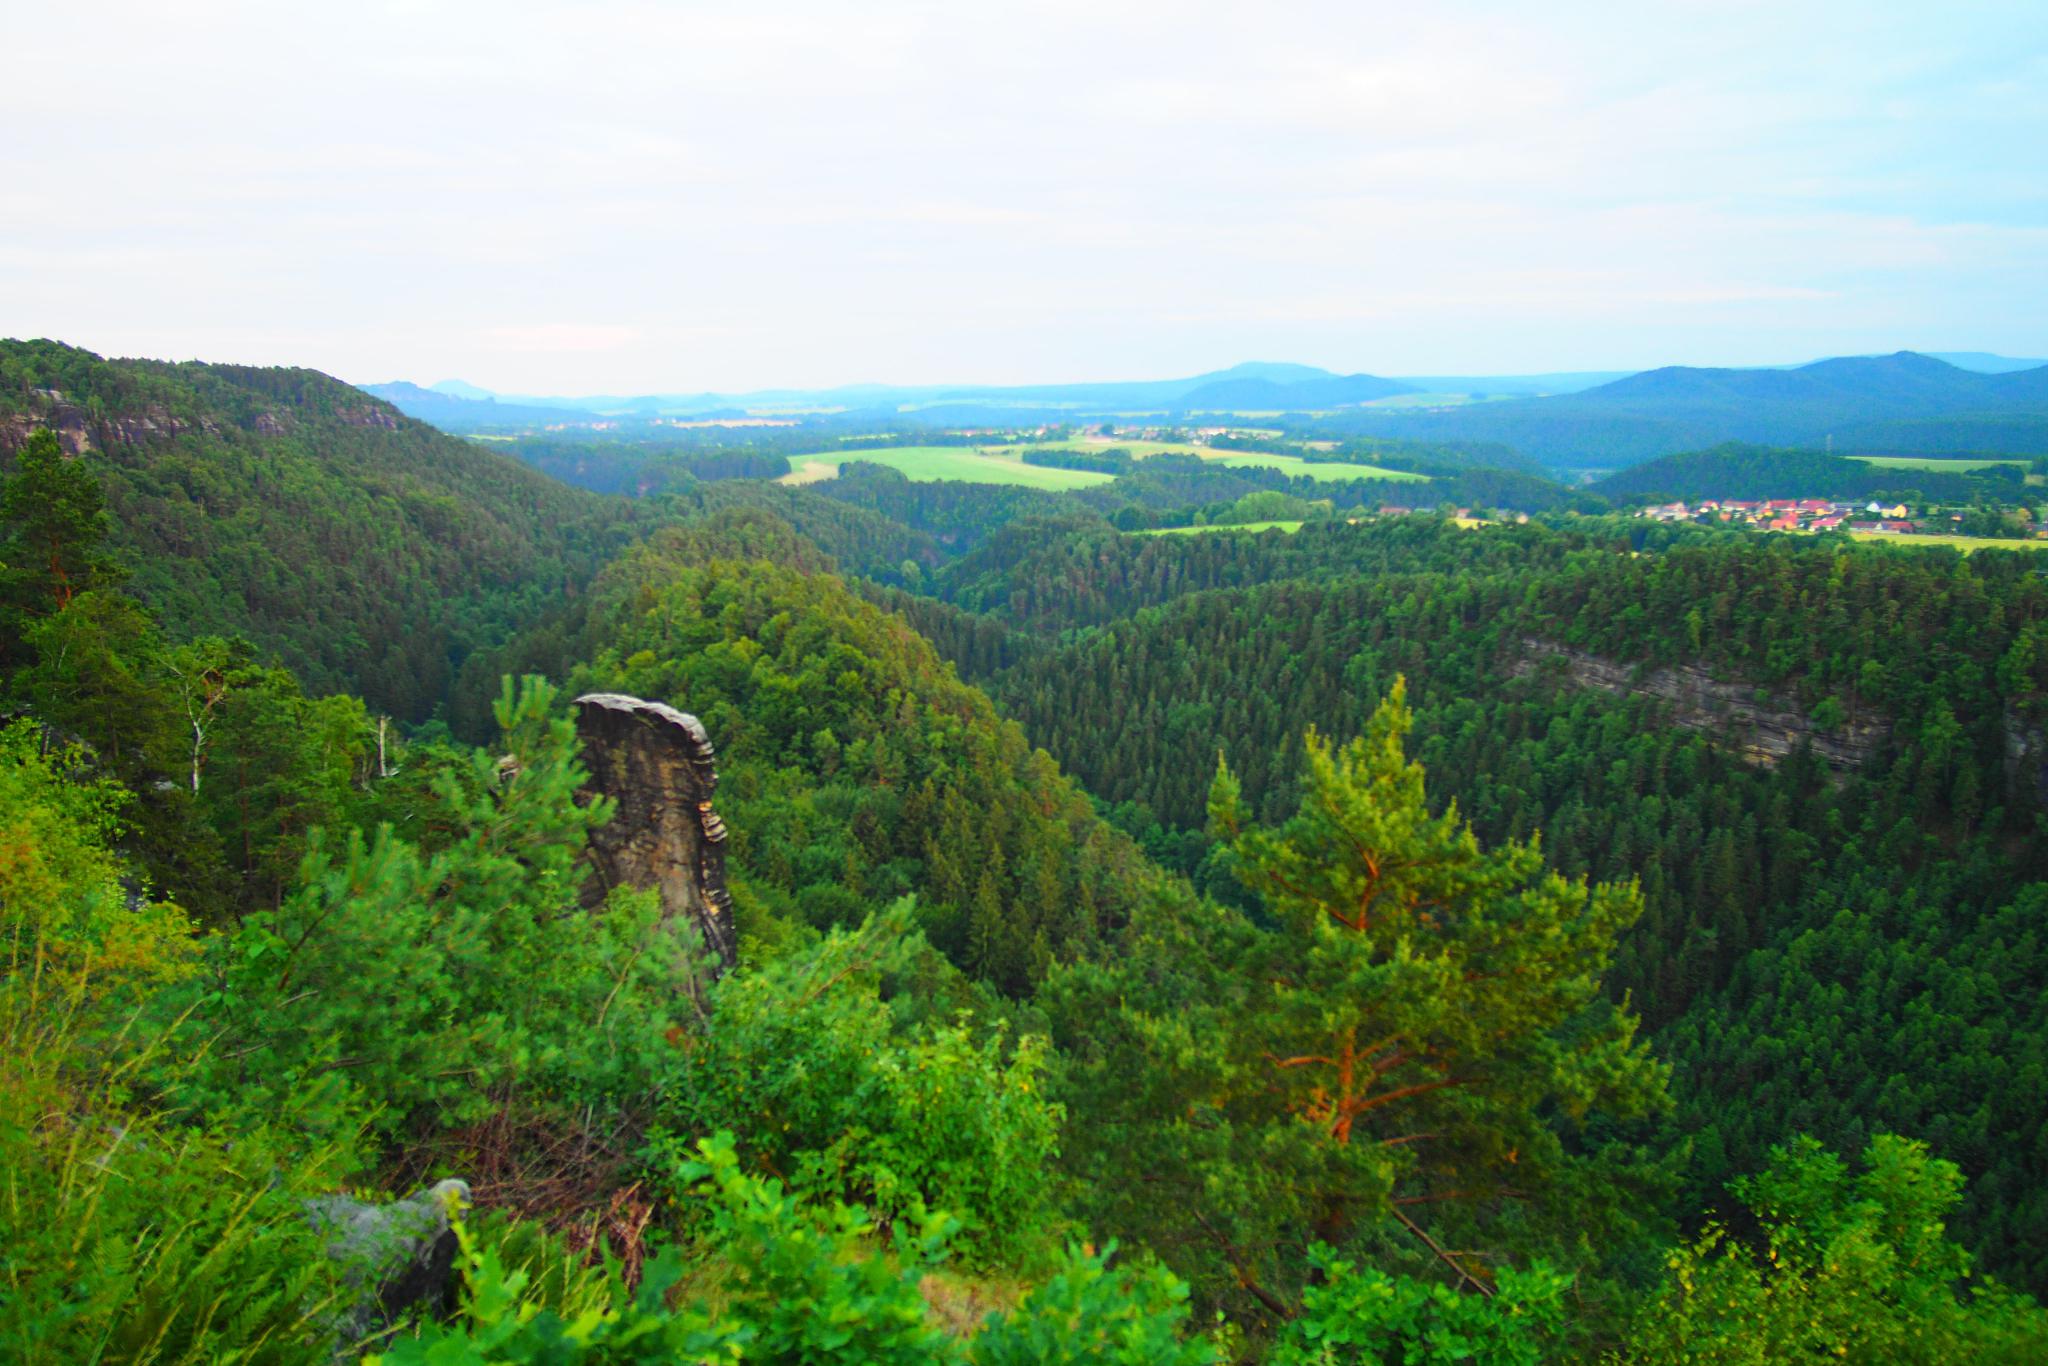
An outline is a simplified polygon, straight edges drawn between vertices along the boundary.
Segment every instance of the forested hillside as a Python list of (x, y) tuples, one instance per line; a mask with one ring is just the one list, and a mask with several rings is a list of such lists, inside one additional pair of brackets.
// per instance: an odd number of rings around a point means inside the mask
[(359, 691), (373, 708), (410, 720), (424, 719), (443, 698), (468, 652), (503, 639), (582, 585), (622, 545), (645, 510), (572, 490), (504, 456), (440, 433), (349, 386), (313, 371), (104, 359), (55, 342), (0, 342), (0, 470), (31, 428), (47, 425), (99, 472), (112, 516), (112, 549), (129, 574), (132, 591), (179, 634), (241, 635), (285, 664), (314, 689)]
[[(1304, 729), (1355, 733), (1395, 677), (1405, 674), (1418, 704), (1417, 749), (1442, 792), (1491, 840), (1543, 835), (1547, 858), (1565, 872), (1642, 883), (1646, 915), (1618, 950), (1610, 986), (1631, 995), (1675, 1066), (1681, 1130), (1695, 1139), (1692, 1182), (1708, 1193), (1795, 1129), (1853, 1148), (1875, 1127), (1925, 1135), (1973, 1176), (1968, 1232), (1994, 1264), (2037, 1285), (2047, 1273), (2048, 1167), (2033, 1137), (2047, 1125), (2048, 1005), (2041, 994), (2038, 716), (2044, 681), (2038, 641), (2048, 596), (2024, 559), (1691, 536), (1644, 555), (1621, 523), (1562, 534), (1534, 527), (1476, 533), (1409, 523), (1280, 536), (1126, 542), (1066, 536), (956, 565), (959, 598), (1033, 631), (1071, 620), (1111, 623), (1064, 649), (1035, 649), (991, 676), (999, 699), (1158, 856), (1204, 876), (1205, 756), (1224, 754), (1253, 807), (1275, 817), (1295, 802)], [(1793, 732), (1776, 738), (1788, 755), (1759, 764), (1738, 747), (1755, 729), (1700, 715), (1700, 688), (1655, 696), (1659, 670), (1700, 669)], [(1582, 686), (1558, 649), (1612, 662), (1647, 686), (1630, 696)], [(1833, 739), (1848, 763), (1831, 768), (1811, 746)]]
[[(1294, 534), (1125, 535), (1090, 496), (910, 481), (865, 469), (812, 488), (687, 475), (637, 503), (574, 492), (308, 372), (118, 363), (37, 343), (10, 347), (0, 528), (0, 1200), (0, 1356), (23, 1361), (1101, 1364), (2038, 1360), (2048, 1348), (2048, 1148), (2042, 793), (2048, 790), (2048, 593), (2029, 561), (1574, 516), (1477, 524), (1430, 516), (1307, 519)], [(633, 791), (599, 790), (576, 693), (628, 693), (645, 725), (702, 726), (672, 791), (657, 767), (603, 766)], [(1159, 468), (1155, 512), (1188, 519), (1240, 471)], [(738, 934), (729, 958), (671, 885), (709, 898), (713, 868)], [(616, 835), (671, 874), (612, 886), (598, 847)]]
[(1659, 458), (1606, 477), (1592, 486), (1596, 493), (1618, 500), (1651, 499), (1767, 499), (1791, 496), (1836, 499), (1935, 500), (1961, 505), (1982, 499), (2010, 501), (2023, 496), (2024, 465), (1994, 464), (1965, 473), (1925, 469), (1888, 468), (1822, 451), (1728, 445)]

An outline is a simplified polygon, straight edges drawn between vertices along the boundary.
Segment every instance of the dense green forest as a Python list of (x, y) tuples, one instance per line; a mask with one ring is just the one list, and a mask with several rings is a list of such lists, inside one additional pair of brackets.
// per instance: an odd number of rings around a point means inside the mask
[[(2039, 942), (2038, 758), (2007, 766), (2015, 744), (2031, 742), (2042, 681), (2037, 642), (2048, 590), (2020, 559), (1694, 537), (1655, 556), (1619, 553), (1603, 534), (1517, 530), (1532, 546), (1513, 562), (1486, 564), (1466, 531), (1362, 528), (1338, 530), (1378, 572), (1197, 592), (1124, 618), (1063, 649), (1041, 649), (993, 675), (997, 696), (1158, 858), (1201, 876), (1206, 782), (1193, 757), (1220, 750), (1240, 773), (1247, 799), (1271, 817), (1294, 803), (1304, 727), (1354, 732), (1394, 677), (1406, 674), (1418, 700), (1418, 753), (1485, 838), (1542, 836), (1550, 863), (1570, 874), (1641, 882), (1647, 914), (1616, 954), (1609, 986), (1629, 993), (1677, 1069), (1680, 1127), (1694, 1139), (1694, 1181), (1709, 1193), (1794, 1126), (1853, 1147), (1875, 1124), (1935, 1138), (1974, 1178), (1964, 1226), (1999, 1268), (2037, 1286), (2048, 1273), (2043, 1130), (2048, 1037)], [(1708, 731), (1675, 726), (1670, 702), (1575, 687), (1532, 642), (1546, 642), (1645, 669), (1696, 662), (1750, 690), (1766, 689), (1817, 732), (1882, 715), (1886, 736), (1849, 772), (1833, 771), (1805, 746), (1773, 766), (1751, 765)], [(976, 579), (974, 600), (1004, 600), (1022, 621), (1058, 619), (1040, 605), (1074, 581), (1056, 565), (1025, 562), (1000, 590)], [(1214, 548), (1186, 566), (1161, 566), (1182, 544), (1158, 540), (1136, 573), (1214, 582)], [(1122, 576), (1105, 566), (1093, 582), (1113, 587)]]
[[(0, 1171), (0, 1350), (10, 1361), (1103, 1363), (2034, 1361), (2048, 1351), (2048, 969), (2043, 954), (2048, 586), (2021, 556), (1768, 538), (1575, 514), (1472, 527), (1433, 517), (1312, 520), (1297, 533), (1130, 536), (1113, 519), (1147, 503), (851, 474), (804, 489), (703, 469), (636, 501), (576, 492), (309, 373), (115, 362), (37, 343), (9, 349), (0, 467)], [(644, 889), (586, 899), (586, 836), (615, 813), (589, 794), (570, 697), (617, 690), (692, 712), (714, 739), (739, 964), (716, 976), (694, 926)], [(1245, 495), (1161, 464), (1154, 511), (1172, 517)], [(413, 1231), (446, 1258), (405, 1298), (394, 1289)]]
[(2025, 468), (2012, 464), (1996, 464), (1966, 473), (1880, 467), (1849, 457), (1808, 450), (1786, 450), (1733, 444), (1654, 460), (1604, 478), (1593, 486), (1595, 493), (1614, 499), (1757, 499), (1802, 497), (1950, 502), (2011, 501), (2023, 495)]
[(355, 689), (375, 708), (407, 720), (424, 720), (440, 700), (469, 650), (502, 641), (543, 609), (577, 591), (630, 536), (637, 505), (594, 498), (542, 476), (514, 460), (403, 417), (387, 404), (317, 372), (103, 359), (58, 343), (0, 341), (0, 434), (47, 425), (94, 464), (113, 515), (111, 549), (130, 574), (130, 589), (179, 634), (241, 634), (273, 654), (313, 689)]

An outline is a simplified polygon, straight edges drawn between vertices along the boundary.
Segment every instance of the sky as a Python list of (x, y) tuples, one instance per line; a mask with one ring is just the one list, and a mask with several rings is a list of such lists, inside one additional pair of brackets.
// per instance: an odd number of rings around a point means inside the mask
[(345, 4), (0, 0), (9, 50), (0, 104), (0, 336), (51, 336), (107, 354), (315, 366), (353, 381), (462, 379), (514, 394), (679, 392), (869, 382), (986, 384), (1170, 377), (1260, 358), (1385, 374), (1498, 374), (1690, 364), (1765, 364), (1904, 348), (2048, 355), (2048, 25), (2041, 2), (1520, 3), (836, 3)]

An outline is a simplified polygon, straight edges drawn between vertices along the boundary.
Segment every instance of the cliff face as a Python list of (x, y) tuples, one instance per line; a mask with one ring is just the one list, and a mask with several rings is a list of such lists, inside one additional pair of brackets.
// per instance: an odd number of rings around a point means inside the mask
[(1645, 669), (1533, 638), (1522, 639), (1524, 655), (1509, 666), (1515, 677), (1550, 673), (1573, 685), (1611, 693), (1655, 698), (1666, 704), (1673, 725), (1714, 732), (1747, 762), (1769, 767), (1792, 754), (1805, 742), (1835, 773), (1849, 773), (1866, 765), (1890, 737), (1889, 718), (1865, 718), (1827, 730), (1818, 729), (1787, 699), (1765, 694), (1746, 684), (1717, 681), (1706, 669), (1695, 665)]
[(2029, 718), (2018, 706), (2008, 703), (2003, 712), (2004, 762), (2006, 775), (2013, 791), (2026, 793), (2044, 805), (2048, 805), (2048, 735), (2039, 723)]
[[(237, 423), (225, 424), (216, 416), (181, 417), (163, 403), (149, 402), (116, 411), (90, 411), (54, 388), (31, 390), (19, 411), (0, 414), (0, 452), (16, 451), (32, 431), (46, 427), (55, 432), (71, 455), (120, 446), (144, 445), (195, 431), (214, 438)], [(399, 431), (402, 417), (389, 407), (365, 397), (361, 403), (336, 405), (331, 411), (331, 419), (347, 427)], [(288, 405), (257, 408), (238, 424), (262, 437), (282, 437), (301, 431), (303, 422)]]
[(165, 406), (153, 403), (131, 413), (94, 417), (53, 390), (37, 390), (28, 411), (0, 415), (0, 451), (17, 451), (31, 432), (46, 426), (56, 433), (68, 454), (77, 455), (113, 444), (136, 444), (159, 438), (170, 438), (195, 429), (211, 434), (218, 432), (218, 424), (208, 421), (191, 421), (173, 416)]
[(699, 720), (665, 705), (619, 694), (589, 694), (576, 699), (584, 763), (590, 774), (584, 793), (611, 798), (618, 804), (614, 819), (590, 833), (589, 850), (592, 873), (582, 892), (586, 906), (599, 905), (615, 885), (658, 889), (665, 916), (688, 916), (716, 958), (714, 976), (736, 963), (736, 936), (724, 868), (725, 827), (711, 806), (716, 780), (713, 746)]

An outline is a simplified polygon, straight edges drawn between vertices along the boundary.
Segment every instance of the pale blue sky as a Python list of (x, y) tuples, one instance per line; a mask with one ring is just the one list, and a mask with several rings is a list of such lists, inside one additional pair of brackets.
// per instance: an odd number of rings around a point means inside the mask
[(1165, 376), (1259, 357), (1386, 373), (1472, 373), (1770, 362), (1899, 347), (2048, 355), (2048, 5), (2026, 3), (1284, 4), (738, 4), (26, 3), (16, 0), (0, 115), (0, 335), (54, 335), (104, 352), (316, 365), (355, 380), (463, 378), (501, 390), (574, 392), (935, 381), (1016, 382)]

